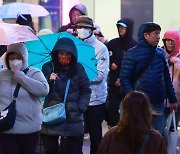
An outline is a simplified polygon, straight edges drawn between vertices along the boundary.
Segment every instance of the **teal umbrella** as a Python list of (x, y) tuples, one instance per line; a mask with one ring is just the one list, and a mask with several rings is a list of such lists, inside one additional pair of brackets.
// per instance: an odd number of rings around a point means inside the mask
[(62, 32), (60, 33), (56, 33), (38, 36), (39, 40), (29, 41), (25, 42), (25, 44), (29, 53), (29, 57), (28, 62), (29, 66), (33, 66), (37, 68), (42, 69), (42, 65), (47, 62), (51, 60), (51, 56), (50, 54), (56, 42), (59, 38), (67, 37), (72, 39), (75, 43), (77, 48), (78, 54), (78, 62), (82, 64), (83, 65), (88, 76), (90, 80), (94, 79), (97, 75), (97, 61), (95, 57), (95, 50), (93, 47), (82, 41), (70, 34), (66, 32)]

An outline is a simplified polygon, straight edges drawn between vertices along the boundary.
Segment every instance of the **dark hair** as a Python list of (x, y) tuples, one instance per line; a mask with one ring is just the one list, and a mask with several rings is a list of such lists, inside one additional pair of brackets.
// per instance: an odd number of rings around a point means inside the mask
[(143, 141), (145, 133), (151, 128), (151, 121), (152, 117), (151, 112), (150, 102), (148, 98), (144, 93), (136, 91), (132, 92), (131, 92), (126, 95), (123, 102), (123, 113), (122, 118), (119, 123), (117, 127), (118, 127), (117, 133), (119, 138), (123, 139), (125, 146), (132, 149), (136, 151), (137, 148), (140, 147)]
[(144, 29), (144, 33), (150, 33), (157, 30), (161, 31), (161, 27), (159, 25), (155, 23), (150, 22), (146, 24)]
[(34, 32), (35, 33), (34, 23), (33, 22), (32, 18), (30, 14), (21, 14), (17, 17), (16, 22), (16, 23), (20, 25), (29, 26), (31, 29), (32, 27), (32, 29)]

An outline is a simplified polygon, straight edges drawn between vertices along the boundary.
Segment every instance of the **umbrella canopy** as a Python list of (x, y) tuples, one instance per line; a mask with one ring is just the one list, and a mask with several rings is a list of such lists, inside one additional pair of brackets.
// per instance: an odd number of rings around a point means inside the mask
[(96, 64), (97, 66), (97, 61), (95, 57), (95, 50), (93, 47), (82, 41), (70, 34), (66, 32), (62, 32), (60, 33), (56, 33), (45, 35), (38, 36), (39, 40), (25, 42), (25, 44), (28, 50), (29, 54), (29, 58), (28, 62), (30, 66), (32, 66), (42, 69), (42, 65), (46, 62), (51, 60), (51, 56), (50, 54), (55, 44), (59, 38), (67, 37), (73, 40), (76, 45), (78, 53), (78, 62), (79, 62), (83, 65), (88, 76), (90, 80), (94, 79), (97, 75), (97, 69)]
[(15, 3), (11, 3), (0, 6), (0, 17), (3, 18), (17, 18), (18, 14), (29, 14), (33, 17), (37, 17), (50, 15), (49, 14), (49, 13), (44, 7), (40, 5), (24, 3), (18, 2), (13, 2)]
[(8, 45), (16, 43), (28, 41), (32, 40), (36, 40), (38, 39), (36, 35), (32, 33), (29, 29), (21, 25), (16, 24), (0, 23), (0, 34), (1, 38), (0, 41), (0, 45)]

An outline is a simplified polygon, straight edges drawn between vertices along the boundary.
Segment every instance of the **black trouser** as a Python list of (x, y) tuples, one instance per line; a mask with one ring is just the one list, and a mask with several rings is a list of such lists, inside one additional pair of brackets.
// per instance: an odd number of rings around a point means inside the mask
[(89, 106), (86, 112), (87, 123), (89, 131), (90, 137), (90, 143), (91, 141), (90, 150), (90, 154), (96, 154), (100, 143), (102, 139), (102, 123), (104, 119), (105, 113), (105, 102), (104, 104), (92, 106)]
[(113, 86), (109, 86), (108, 93), (108, 110), (107, 108), (108, 114), (108, 125), (112, 127), (118, 124), (120, 117), (119, 111), (121, 99), (120, 92), (120, 87)]
[(59, 143), (59, 136), (55, 136), (47, 135), (42, 134), (41, 137), (43, 145), (45, 149), (46, 154), (82, 154), (83, 137), (83, 135), (79, 136), (73, 136), (65, 137), (61, 137), (60, 142), (60, 146)]
[(38, 144), (39, 134), (39, 132), (34, 132), (36, 133), (26, 134), (10, 134), (0, 133), (0, 154), (35, 154), (36, 149)]

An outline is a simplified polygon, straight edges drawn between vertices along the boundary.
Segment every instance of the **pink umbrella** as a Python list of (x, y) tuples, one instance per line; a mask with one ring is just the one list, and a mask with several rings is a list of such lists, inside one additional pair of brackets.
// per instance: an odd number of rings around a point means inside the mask
[(11, 3), (0, 6), (0, 17), (3, 18), (17, 18), (18, 14), (29, 14), (33, 17), (37, 17), (50, 15), (49, 14), (49, 13), (43, 6), (34, 4), (25, 3), (17, 2), (13, 2), (15, 3)]
[(16, 43), (29, 41), (32, 40), (38, 40), (37, 36), (32, 33), (27, 27), (20, 25), (16, 24), (0, 23), (0, 34), (1, 38), (0, 41), (0, 45), (8, 45)]

